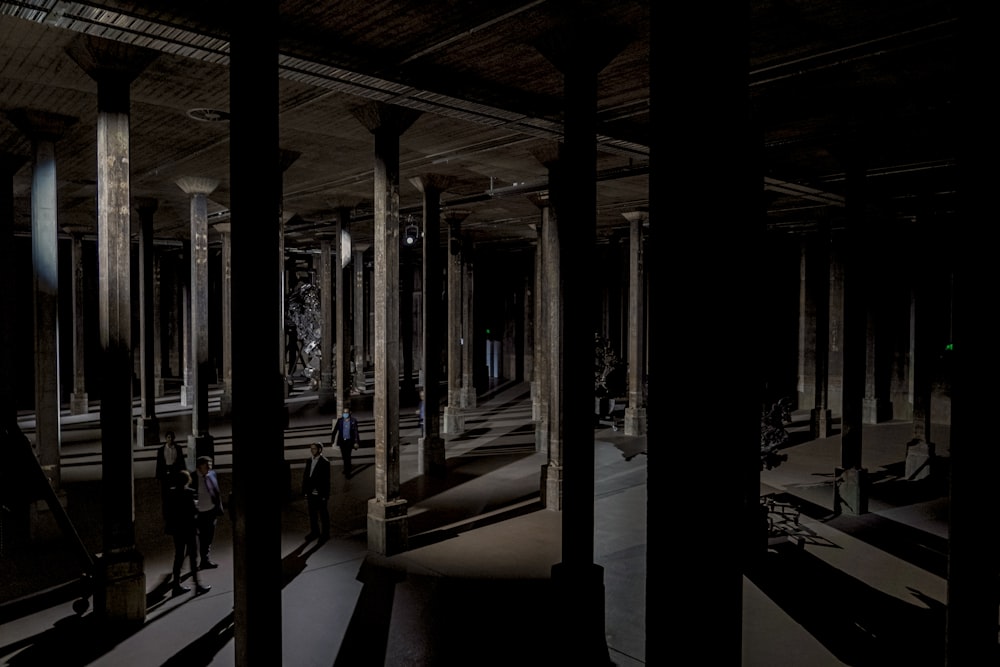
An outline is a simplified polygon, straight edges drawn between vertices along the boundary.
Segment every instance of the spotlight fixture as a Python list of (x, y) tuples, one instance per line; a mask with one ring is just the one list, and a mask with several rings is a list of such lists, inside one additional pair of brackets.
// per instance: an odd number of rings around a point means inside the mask
[(406, 224), (404, 229), (403, 244), (408, 247), (416, 245), (420, 237), (420, 232), (419, 228), (415, 223), (413, 216), (409, 215), (406, 220)]

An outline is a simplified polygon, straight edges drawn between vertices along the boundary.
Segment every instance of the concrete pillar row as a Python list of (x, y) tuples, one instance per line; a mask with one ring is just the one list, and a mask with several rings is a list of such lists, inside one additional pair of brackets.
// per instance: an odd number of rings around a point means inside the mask
[(199, 176), (186, 176), (178, 179), (175, 184), (190, 197), (190, 211), (191, 225), (190, 292), (191, 314), (189, 327), (191, 346), (191, 387), (193, 391), (191, 429), (187, 439), (189, 452), (188, 461), (192, 466), (199, 456), (214, 457), (214, 441), (209, 432), (208, 395), (209, 357), (208, 324), (208, 294), (209, 290), (208, 261), (208, 221), (207, 198), (218, 186), (218, 180)]
[(400, 497), (399, 436), (400, 349), (399, 328), (399, 147), (400, 137), (420, 115), (418, 111), (383, 103), (371, 103), (353, 109), (356, 119), (374, 135), (374, 229), (375, 273), (373, 291), (375, 318), (375, 381), (373, 403), (375, 459), (375, 497), (368, 502), (368, 549), (378, 554), (392, 555), (406, 550), (408, 538), (407, 517), (407, 501)]
[(440, 396), (442, 337), (440, 327), (442, 304), (441, 255), (439, 249), (441, 218), (441, 195), (456, 179), (438, 174), (426, 174), (409, 180), (423, 195), (422, 272), (423, 307), (422, 317), (423, 339), (422, 353), (423, 383), (423, 428), (418, 443), (418, 472), (439, 475), (446, 471), (446, 459), (445, 444), (441, 434)]
[(646, 431), (646, 410), (644, 386), (645, 378), (644, 338), (645, 326), (644, 305), (645, 301), (644, 248), (644, 227), (648, 220), (648, 210), (639, 210), (622, 213), (629, 222), (629, 290), (628, 301), (629, 305), (628, 354), (628, 402), (624, 418), (624, 435), (635, 436), (644, 435)]
[(154, 272), (153, 219), (159, 203), (153, 198), (136, 198), (133, 204), (139, 216), (139, 271), (140, 275), (139, 286), (140, 334), (139, 338), (140, 376), (140, 414), (136, 421), (136, 446), (159, 446), (159, 428), (155, 410), (155, 373), (154, 326), (154, 306), (153, 298)]

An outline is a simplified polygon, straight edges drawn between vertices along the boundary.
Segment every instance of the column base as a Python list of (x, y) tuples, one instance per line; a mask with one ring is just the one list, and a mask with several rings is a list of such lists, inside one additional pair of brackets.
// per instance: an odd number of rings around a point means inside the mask
[(537, 381), (531, 381), (530, 386), (530, 394), (532, 401), (532, 420), (537, 421), (541, 419), (542, 413), (542, 398), (540, 394), (540, 383)]
[(88, 394), (84, 393), (80, 394), (76, 393), (71, 393), (70, 398), (70, 414), (75, 415), (87, 414), (89, 409)]
[(564, 561), (552, 566), (552, 580), (558, 612), (555, 617), (563, 635), (555, 640), (564, 648), (559, 652), (567, 665), (613, 665), (608, 651), (605, 621), (605, 598), (604, 571), (601, 566), (594, 564), (569, 564)]
[(162, 377), (158, 377), (154, 379), (154, 396), (157, 398), (163, 397), (165, 394), (165, 383)]
[[(28, 540), (33, 541), (55, 538), (63, 534), (59, 521), (46, 499), (32, 501), (28, 506)], [(67, 496), (65, 491), (61, 489), (56, 492), (56, 498), (63, 510), (67, 507)]]
[(180, 404), (185, 407), (191, 407), (195, 396), (194, 389), (187, 384), (183, 384), (180, 389)]
[(624, 434), (628, 436), (638, 436), (645, 435), (646, 431), (646, 408), (638, 408), (626, 407), (624, 415)]
[(459, 409), (454, 408), (450, 406), (446, 406), (443, 413), (442, 426), (442, 433), (447, 434), (460, 434), (465, 431), (465, 414)]
[(904, 475), (906, 480), (911, 481), (924, 479), (932, 475), (932, 468), (936, 452), (936, 444), (920, 440), (914, 440), (906, 443), (906, 451)]
[(187, 458), (188, 464), (193, 470), (196, 465), (197, 457), (206, 456), (213, 458), (213, 464), (215, 455), (214, 448), (214, 438), (210, 435), (205, 435), (197, 436), (192, 434), (187, 436)]
[(368, 550), (381, 555), (390, 556), (406, 551), (408, 539), (407, 502), (404, 498), (386, 502), (373, 498), (368, 501), (367, 530)]
[(428, 474), (436, 476), (444, 475), (446, 471), (446, 457), (445, 453), (444, 440), (437, 436), (422, 436), (417, 440), (418, 448), (418, 474)]
[(834, 513), (839, 514), (860, 515), (868, 512), (868, 470), (863, 468), (851, 468), (847, 469), (835, 468)]
[(832, 433), (832, 415), (830, 410), (816, 409), (812, 409), (810, 416), (810, 421), (811, 437), (814, 439), (829, 437)]
[(135, 438), (137, 447), (154, 447), (159, 446), (159, 428), (158, 421), (156, 417), (147, 418), (143, 417), (138, 417), (135, 422), (136, 430)]
[(134, 549), (121, 552), (115, 552), (100, 557), (97, 562), (94, 592), (94, 614), (106, 623), (125, 628), (143, 624), (146, 617), (146, 582), (143, 556)]

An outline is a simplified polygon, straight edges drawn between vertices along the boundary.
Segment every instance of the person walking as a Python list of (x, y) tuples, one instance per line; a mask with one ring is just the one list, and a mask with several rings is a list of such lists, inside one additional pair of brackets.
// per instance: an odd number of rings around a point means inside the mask
[(343, 463), (342, 473), (348, 478), (352, 477), (353, 471), (351, 460), (352, 452), (360, 447), (360, 437), (358, 423), (351, 413), (350, 408), (345, 407), (341, 416), (335, 422), (331, 432), (331, 443), (339, 446), (342, 455)]
[(186, 458), (183, 448), (177, 445), (175, 441), (175, 433), (169, 430), (164, 433), (165, 442), (156, 450), (155, 476), (160, 485), (161, 495), (161, 505), (166, 521), (166, 514), (167, 494), (173, 482), (173, 474), (178, 471), (187, 469)]
[(198, 543), (200, 555), (200, 562), (199, 569), (203, 570), (217, 568), (218, 564), (211, 560), (210, 554), (214, 536), (217, 517), (224, 513), (220, 489), (216, 473), (212, 468), (213, 462), (212, 458), (207, 456), (201, 456), (197, 458), (195, 475), (192, 484), (197, 493), (198, 514), (197, 519)]
[(321, 542), (329, 540), (330, 521), (328, 503), (331, 488), (330, 469), (330, 463), (323, 455), (323, 443), (315, 442), (309, 445), (311, 456), (305, 465), (302, 489), (307, 501), (311, 532), (305, 538), (307, 542), (318, 536)]
[(207, 593), (212, 587), (200, 583), (197, 565), (197, 497), (195, 489), (191, 485), (191, 475), (186, 469), (182, 468), (171, 472), (167, 484), (166, 501), (164, 506), (165, 522), (165, 532), (173, 537), (174, 555), (172, 567), (172, 594), (177, 595), (189, 592), (191, 588), (181, 584), (181, 570), (185, 556), (187, 554), (196, 595)]

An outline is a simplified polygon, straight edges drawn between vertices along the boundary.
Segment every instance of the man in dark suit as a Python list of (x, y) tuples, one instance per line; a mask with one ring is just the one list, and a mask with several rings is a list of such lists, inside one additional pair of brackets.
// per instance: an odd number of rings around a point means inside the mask
[(173, 431), (169, 430), (165, 432), (165, 443), (157, 448), (156, 452), (155, 475), (160, 484), (162, 505), (164, 512), (164, 520), (166, 520), (167, 493), (173, 482), (175, 473), (187, 469), (186, 460), (184, 450), (175, 441), (175, 435)]
[(331, 443), (339, 446), (343, 460), (343, 474), (350, 479), (353, 471), (351, 460), (352, 452), (360, 447), (360, 438), (358, 422), (351, 413), (349, 408), (345, 406), (342, 416), (335, 421), (331, 433)]
[(319, 536), (321, 542), (328, 540), (330, 523), (328, 504), (331, 486), (330, 473), (330, 463), (322, 454), (323, 446), (322, 442), (315, 442), (310, 445), (311, 458), (306, 462), (302, 487), (305, 496), (307, 500), (311, 532), (305, 537), (307, 542)]

